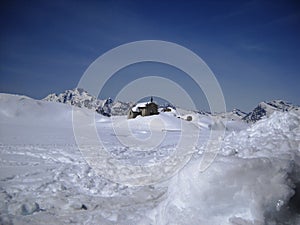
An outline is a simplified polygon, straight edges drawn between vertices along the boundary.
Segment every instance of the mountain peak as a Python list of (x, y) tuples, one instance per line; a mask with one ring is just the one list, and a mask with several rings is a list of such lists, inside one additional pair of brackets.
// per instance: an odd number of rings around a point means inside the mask
[(91, 95), (83, 89), (81, 88), (75, 88), (71, 90), (66, 90), (65, 92), (58, 94), (58, 95), (54, 93), (49, 95), (42, 100), (49, 101), (51, 101), (63, 103), (75, 106), (82, 108), (94, 109), (95, 108), (102, 103), (97, 98)]
[(117, 102), (113, 102), (110, 98), (103, 100), (98, 99), (94, 96), (90, 94), (82, 88), (75, 88), (73, 89), (64, 91), (63, 93), (57, 94), (54, 93), (49, 95), (42, 100), (47, 101), (49, 101), (63, 103), (82, 108), (87, 108), (97, 112), (106, 116), (115, 115), (126, 115), (129, 109), (132, 105), (132, 103), (126, 103), (118, 101)]
[(244, 120), (247, 122), (255, 122), (259, 120), (263, 117), (265, 116), (269, 116), (271, 114), (275, 111), (285, 111), (298, 110), (298, 107), (291, 104), (282, 100), (275, 100), (268, 102), (264, 101), (259, 103), (257, 107), (251, 112), (246, 115), (243, 119)]

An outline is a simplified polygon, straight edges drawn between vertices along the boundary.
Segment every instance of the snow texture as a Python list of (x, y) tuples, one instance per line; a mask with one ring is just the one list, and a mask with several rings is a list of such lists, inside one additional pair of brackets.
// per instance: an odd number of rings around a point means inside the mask
[[(188, 111), (186, 115), (180, 116), (177, 110), (145, 118), (139, 116), (133, 120), (127, 120), (125, 116), (113, 116), (109, 118), (96, 113), (92, 110), (83, 108), (79, 109), (83, 115), (93, 116), (98, 133), (111, 155), (122, 162), (139, 164), (144, 163), (159, 162), (174, 153), (176, 144), (180, 139), (183, 123), (189, 136), (200, 130), (197, 146), (187, 152), (193, 156), (187, 165), (171, 178), (152, 185), (132, 186), (115, 183), (98, 174), (86, 161), (76, 144), (72, 124), (72, 105), (36, 100), (24, 96), (0, 94), (0, 224), (96, 224), (187, 225), (194, 224), (201, 225), (300, 224), (299, 192), (300, 188), (300, 118), (299, 110), (289, 110), (281, 112), (275, 112), (253, 124), (248, 124), (239, 119), (227, 121), (222, 115), (201, 114)], [(206, 145), (210, 132), (216, 132), (226, 125), (226, 134), (220, 152), (209, 168), (203, 172), (199, 172), (199, 164), (206, 149)], [(160, 137), (166, 134), (164, 141), (155, 148), (148, 151), (137, 145), (126, 146), (118, 141), (125, 135), (124, 130), (128, 125), (132, 135), (141, 140), (147, 140), (156, 135)], [(181, 119), (189, 114), (194, 119), (190, 122)], [(122, 132), (114, 133), (113, 126)], [(113, 171), (117, 174), (122, 171)]]

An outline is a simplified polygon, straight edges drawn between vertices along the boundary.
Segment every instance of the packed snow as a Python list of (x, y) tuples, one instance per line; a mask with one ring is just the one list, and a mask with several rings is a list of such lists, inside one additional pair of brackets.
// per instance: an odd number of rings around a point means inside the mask
[[(162, 112), (158, 115), (127, 120), (125, 116), (105, 117), (91, 110), (53, 102), (41, 101), (18, 95), (0, 94), (0, 224), (126, 224), (159, 225), (176, 224), (181, 225), (272, 224), (300, 224), (300, 208), (299, 204), (300, 178), (300, 118), (299, 111), (274, 112), (253, 124), (248, 124), (237, 118), (228, 121), (224, 116), (204, 114), (192, 112), (182, 115), (174, 110), (170, 112)], [(107, 168), (103, 168), (102, 174), (90, 164), (77, 144), (73, 131), (72, 116), (75, 108), (83, 118), (91, 118), (92, 123), (81, 122), (83, 127), (95, 126), (98, 135), (110, 156), (124, 165), (132, 166), (159, 165), (176, 153), (178, 143), (183, 139), (187, 140), (184, 144), (186, 165), (171, 176), (159, 179), (159, 172), (152, 183), (143, 182), (137, 183), (116, 182), (105, 173)], [(208, 168), (202, 172), (199, 168), (203, 156), (211, 151), (207, 144), (212, 133), (217, 133), (225, 129), (226, 133), (217, 156)], [(189, 137), (197, 137), (195, 145), (189, 145)], [(119, 176), (127, 171), (114, 170), (113, 175)], [(160, 171), (163, 175), (163, 167), (158, 167), (154, 172)], [(193, 121), (186, 121), (187, 116), (191, 116)]]

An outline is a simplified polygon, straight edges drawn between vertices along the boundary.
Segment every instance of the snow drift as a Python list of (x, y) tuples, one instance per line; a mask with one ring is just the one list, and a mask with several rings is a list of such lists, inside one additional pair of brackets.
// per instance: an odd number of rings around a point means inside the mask
[(159, 224), (209, 224), (214, 225), (223, 224), (300, 224), (299, 205), (295, 202), (299, 201), (299, 192), (300, 170), (300, 116), (295, 112), (276, 112), (269, 117), (265, 118), (246, 130), (228, 135), (221, 150), (221, 154), (207, 170), (202, 173), (198, 172), (199, 168), (199, 160), (193, 160), (170, 181), (168, 191), (168, 197), (155, 209), (148, 214), (148, 223)]

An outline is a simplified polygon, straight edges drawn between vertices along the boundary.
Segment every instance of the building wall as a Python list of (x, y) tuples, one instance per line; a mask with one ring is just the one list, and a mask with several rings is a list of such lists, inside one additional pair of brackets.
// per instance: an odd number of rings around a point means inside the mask
[(151, 102), (153, 103), (149, 103), (146, 108), (147, 112), (147, 115), (153, 115), (158, 114), (158, 107), (155, 103)]
[(134, 112), (131, 110), (129, 110), (127, 118), (130, 119), (136, 118), (139, 114), (138, 112)]

